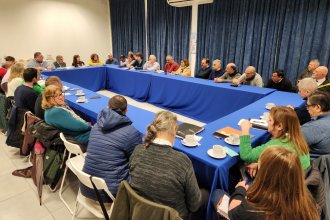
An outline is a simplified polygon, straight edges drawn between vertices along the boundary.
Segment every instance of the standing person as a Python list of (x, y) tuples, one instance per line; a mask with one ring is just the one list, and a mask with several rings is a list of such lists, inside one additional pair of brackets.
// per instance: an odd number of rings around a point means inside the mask
[(209, 59), (204, 57), (205, 58), (202, 58), (201, 63), (201, 67), (197, 72), (196, 74), (195, 72), (195, 78), (197, 78), (208, 79), (210, 75), (211, 72), (210, 61)]
[(119, 65), (119, 64), (117, 59), (112, 56), (114, 55), (110, 53), (109, 55), (108, 53), (108, 59), (106, 60), (106, 64), (110, 64)]
[(77, 67), (81, 67), (85, 65), (85, 64), (82, 60), (81, 62), (80, 55), (74, 55), (73, 58), (72, 66)]
[(260, 219), (271, 220), (275, 219), (284, 220), (292, 219), (307, 220), (315, 220), (320, 219), (316, 206), (311, 195), (304, 182), (304, 172), (298, 157), (296, 153), (286, 148), (276, 146), (268, 148), (261, 154), (258, 164), (259, 168), (258, 175), (251, 186), (245, 184), (245, 181), (239, 182), (236, 187), (236, 190), (230, 198), (229, 213), (230, 220), (237, 220)]
[(97, 66), (104, 65), (104, 63), (100, 58), (99, 60), (99, 55), (95, 53), (91, 54), (91, 55), (88, 65), (91, 66)]
[(61, 68), (66, 67), (66, 64), (63, 60), (63, 56), (61, 55), (57, 55), (56, 58), (56, 62), (53, 63), (56, 69), (57, 68)]
[(130, 184), (135, 191), (140, 195), (152, 201), (169, 206), (177, 210), (183, 219), (204, 219), (201, 212), (205, 211), (205, 205), (208, 199), (205, 193), (201, 193), (195, 175), (191, 161), (186, 155), (173, 149), (173, 145), (176, 137), (177, 119), (175, 115), (167, 111), (162, 111), (157, 113), (153, 122), (147, 128), (147, 133), (145, 139), (145, 143), (137, 146), (130, 158), (129, 167), (129, 172), (131, 176), (131, 180)]
[[(129, 169), (128, 167), (129, 159), (136, 145), (141, 144), (142, 142), (142, 134), (132, 125), (132, 121), (126, 116), (127, 110), (127, 101), (122, 95), (116, 95), (109, 100), (108, 107), (102, 110), (98, 115), (96, 124), (92, 128), (89, 139), (90, 140), (87, 149), (87, 154), (84, 165), (83, 171), (93, 176), (100, 177), (105, 180), (109, 190), (114, 196), (117, 194), (118, 187), (121, 181), (129, 179)], [(91, 199), (97, 200), (94, 190), (81, 185), (81, 190), (82, 194)], [(103, 200), (110, 202), (108, 198), (102, 193)]]
[(292, 92), (293, 90), (291, 82), (286, 77), (285, 79), (284, 71), (282, 70), (274, 70), (271, 78), (268, 82), (266, 86), (266, 88), (271, 88), (275, 89), (279, 91)]
[(179, 67), (178, 63), (177, 63), (174, 61), (172, 56), (171, 55), (167, 55), (166, 58), (166, 63), (164, 67), (164, 72), (171, 73), (177, 71)]

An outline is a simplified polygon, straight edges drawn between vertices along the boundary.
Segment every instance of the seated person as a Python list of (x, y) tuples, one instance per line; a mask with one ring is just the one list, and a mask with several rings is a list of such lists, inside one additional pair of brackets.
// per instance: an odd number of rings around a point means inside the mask
[(154, 55), (150, 55), (149, 57), (149, 61), (146, 62), (143, 66), (143, 70), (153, 71), (157, 71), (160, 70), (160, 66), (158, 62), (156, 62), (156, 56)]
[[(275, 145), (292, 149), (299, 156), (303, 169), (306, 170), (310, 165), (310, 161), (309, 148), (301, 132), (299, 121), (296, 114), (291, 108), (280, 106), (275, 107), (271, 108), (269, 117), (268, 122), (268, 132), (272, 135), (271, 140), (266, 143), (262, 145), (258, 146), (252, 148), (250, 133), (251, 123), (247, 120), (245, 120), (240, 124), (242, 131), (240, 139), (240, 158), (244, 161), (251, 163), (256, 163), (261, 154), (267, 147)], [(251, 177), (255, 177), (254, 169), (250, 166), (251, 169), (249, 173)]]
[(110, 64), (119, 65), (119, 64), (117, 59), (112, 56), (114, 55), (110, 53), (109, 55), (108, 53), (108, 59), (106, 60), (106, 64)]
[(33, 68), (28, 68), (24, 70), (23, 75), (24, 83), (16, 88), (16, 89), (14, 93), (14, 98), (16, 107), (26, 109), (34, 113), (34, 108), (35, 102), (38, 96), (38, 94), (33, 90), (33, 86), (37, 81), (37, 77), (38, 73), (37, 69)]
[(243, 75), (239, 78), (237, 79), (233, 79), (232, 82), (233, 84), (238, 85), (240, 84), (254, 86), (259, 87), (263, 87), (263, 83), (262, 78), (256, 71), (255, 67), (251, 66), (248, 66), (245, 71)]
[(306, 107), (309, 113), (312, 118), (312, 120), (302, 125), (302, 131), (305, 138), (308, 144), (310, 149), (310, 153), (312, 158), (316, 158), (322, 155), (330, 154), (330, 137), (329, 133), (330, 129), (330, 94), (326, 92), (320, 91), (316, 91), (309, 96), (307, 100)]
[(172, 72), (172, 73), (177, 74), (188, 77), (191, 77), (191, 69), (189, 65), (189, 61), (187, 59), (183, 59), (182, 61), (181, 59), (181, 63), (180, 66), (177, 71)]
[(143, 68), (143, 54), (141, 52), (137, 52), (135, 55), (135, 62), (131, 65), (133, 66), (128, 67), (131, 69), (142, 70)]
[(91, 55), (88, 65), (91, 66), (97, 66), (104, 65), (104, 62), (100, 59), (99, 58), (98, 54), (95, 53), (91, 54)]
[[(304, 79), (300, 80), (297, 86), (298, 88), (298, 93), (302, 98), (303, 100), (307, 101), (308, 96), (310, 96), (313, 92), (317, 90), (318, 87), (316, 82), (314, 79), (310, 78), (302, 78)], [(302, 125), (311, 120), (310, 114), (309, 113), (305, 105), (301, 107), (299, 107), (293, 108), (293, 107), (289, 105), (290, 108), (294, 109), (298, 117), (301, 126)]]
[(222, 76), (215, 78), (214, 79), (215, 82), (219, 82), (219, 83), (223, 82), (227, 82), (231, 83), (233, 79), (238, 79), (241, 75), (237, 70), (237, 68), (235, 64), (233, 63), (228, 63), (226, 67), (226, 71)]
[[(131, 178), (130, 185), (138, 194), (149, 200), (169, 206), (177, 210), (182, 218), (185, 219), (190, 215), (195, 212), (201, 207), (202, 199), (202, 194), (197, 182), (192, 164), (189, 158), (183, 153), (173, 149), (173, 145), (175, 140), (177, 125), (177, 119), (175, 115), (167, 111), (162, 111), (157, 113), (153, 121), (147, 128), (147, 133), (145, 139), (145, 143), (137, 146), (130, 158), (129, 165), (129, 171)], [(193, 219), (205, 219), (201, 217), (190, 218)]]
[(261, 155), (259, 161), (259, 170), (255, 180), (251, 186), (245, 184), (245, 180), (240, 182), (236, 185), (236, 191), (230, 196), (229, 213), (229, 217), (231, 220), (254, 219), (298, 219), (303, 220), (320, 219), (316, 205), (311, 195), (304, 182), (304, 174), (298, 155), (287, 148), (276, 146), (265, 149)]
[(63, 60), (63, 56), (61, 55), (57, 55), (56, 58), (56, 62), (53, 63), (55, 68), (61, 68), (66, 67), (66, 64)]
[(72, 66), (77, 67), (81, 67), (85, 65), (85, 63), (84, 62), (80, 60), (80, 56), (78, 55), (74, 55), (73, 58)]
[(7, 88), (8, 90), (6, 94), (6, 97), (13, 97), (14, 95), (14, 93), (18, 86), (22, 85), (24, 81), (23, 77), (24, 69), (24, 64), (22, 63), (15, 63), (11, 68), (11, 73), (9, 78)]
[(129, 68), (134, 65), (136, 61), (134, 56), (133, 52), (131, 52), (128, 54), (128, 58), (126, 62), (126, 67)]
[(44, 117), (46, 123), (57, 128), (66, 135), (68, 135), (87, 146), (89, 136), (91, 128), (91, 126), (77, 115), (74, 111), (67, 106), (65, 102), (65, 98), (61, 88), (57, 86), (53, 85), (48, 85), (45, 89), (42, 95), (42, 108), (45, 110)]
[(266, 88), (271, 88), (275, 89), (279, 91), (292, 92), (293, 88), (292, 87), (291, 81), (286, 78), (285, 78), (283, 70), (276, 70), (274, 71), (273, 71), (271, 79), (268, 82)]
[(37, 92), (38, 95), (42, 93), (42, 92), (45, 88), (45, 85), (42, 84), (41, 86), (38, 82), (40, 80), (40, 76), (41, 76), (39, 71), (38, 70), (37, 78), (37, 82), (34, 84), (33, 89), (36, 93)]
[(312, 78), (314, 78), (316, 81), (318, 86), (318, 90), (328, 92), (330, 93), (330, 82), (327, 78), (328, 72), (328, 68), (325, 66), (319, 66), (313, 71)]
[[(34, 110), (35, 108), (35, 115), (41, 119), (44, 120), (44, 110), (41, 105), (42, 103), (42, 94), (39, 94), (38, 98), (36, 100)], [(46, 87), (50, 85), (54, 85), (60, 87), (58, 88), (63, 88), (62, 83), (59, 77), (55, 76), (49, 76), (45, 81), (45, 85)]]
[(52, 68), (54, 68), (53, 64), (49, 63), (48, 62), (43, 60), (44, 58), (41, 52), (35, 52), (34, 55), (34, 59), (27, 64), (27, 67), (30, 68), (34, 68), (38, 70), (54, 69)]
[(320, 66), (320, 63), (318, 59), (312, 59), (309, 63), (306, 69), (302, 72), (298, 78), (298, 81), (304, 78), (308, 78), (312, 77), (313, 73), (313, 72), (316, 68)]
[[(142, 134), (132, 125), (132, 121), (126, 116), (127, 110), (127, 101), (123, 96), (117, 95), (109, 99), (108, 108), (103, 109), (99, 114), (96, 123), (92, 128), (89, 139), (89, 143), (87, 149), (87, 154), (84, 165), (83, 171), (90, 175), (103, 178), (105, 180), (109, 190), (115, 196), (119, 185), (122, 180), (128, 180), (129, 176), (128, 163), (135, 146), (142, 143)], [(94, 190), (81, 185), (81, 191), (83, 195), (92, 199), (97, 200)]]
[(197, 71), (199, 72), (195, 73), (195, 78), (197, 78), (208, 79), (210, 75), (211, 71), (211, 67), (209, 65), (210, 62), (208, 58), (203, 58), (201, 62), (201, 68)]
[(119, 63), (120, 67), (125, 67), (127, 62), (127, 60), (125, 56), (126, 55), (121, 55), (120, 58), (120, 65)]
[(7, 88), (8, 80), (11, 74), (11, 67), (14, 63), (15, 65), (15, 58), (11, 56), (6, 56), (5, 59), (5, 63), (3, 65), (4, 70), (6, 70), (4, 75), (1, 80), (1, 87), (2, 91), (6, 93), (7, 92)]
[(212, 70), (209, 77), (209, 80), (214, 80), (214, 78), (217, 78), (223, 75), (223, 73), (221, 69), (222, 68), (222, 64), (221, 60), (217, 59), (213, 61)]
[(177, 63), (174, 61), (172, 56), (171, 55), (167, 55), (166, 58), (166, 63), (164, 67), (164, 72), (169, 73), (171, 73), (177, 71), (179, 67), (178, 63)]

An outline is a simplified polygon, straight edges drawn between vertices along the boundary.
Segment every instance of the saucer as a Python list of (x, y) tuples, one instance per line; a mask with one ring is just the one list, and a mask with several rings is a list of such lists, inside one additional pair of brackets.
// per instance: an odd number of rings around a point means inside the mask
[(76, 93), (75, 95), (78, 96), (82, 96), (86, 94), (84, 93), (78, 93), (80, 94)]
[(192, 143), (188, 143), (183, 140), (181, 140), (181, 143), (185, 146), (190, 147), (194, 147), (198, 145), (198, 142)]
[(236, 142), (238, 143), (233, 143), (231, 142), (229, 137), (228, 137), (224, 139), (225, 142), (230, 145), (238, 146), (240, 143), (240, 141)]
[(207, 152), (208, 155), (213, 158), (217, 159), (221, 159), (226, 157), (226, 153), (223, 155), (215, 155), (213, 151), (213, 149), (209, 149)]
[(277, 106), (276, 105), (272, 106), (267, 106), (266, 104), (265, 108), (268, 110), (272, 110), (270, 109)]
[(76, 102), (80, 103), (84, 103), (87, 102), (87, 99), (83, 100), (77, 100)]

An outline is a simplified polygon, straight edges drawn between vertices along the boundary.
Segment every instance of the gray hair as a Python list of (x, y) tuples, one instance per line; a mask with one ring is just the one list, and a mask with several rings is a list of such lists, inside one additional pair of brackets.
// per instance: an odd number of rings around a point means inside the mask
[(318, 87), (316, 80), (312, 78), (305, 78), (301, 80), (300, 80), (297, 86), (298, 86), (299, 89), (303, 89), (310, 92), (311, 93), (315, 91)]
[(316, 64), (316, 66), (320, 66), (320, 61), (317, 59), (312, 59), (311, 61), (310, 59), (310, 64), (311, 62)]
[(213, 61), (213, 66), (215, 64), (219, 64), (221, 68), (222, 64), (222, 63), (220, 59), (217, 59)]

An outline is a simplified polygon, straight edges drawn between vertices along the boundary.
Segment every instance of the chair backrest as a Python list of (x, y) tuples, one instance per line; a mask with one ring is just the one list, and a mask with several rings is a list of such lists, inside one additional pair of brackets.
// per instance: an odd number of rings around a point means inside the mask
[(69, 152), (71, 154), (79, 155), (83, 155), (83, 153), (79, 145), (78, 144), (74, 144), (68, 141), (67, 140), (62, 132), (61, 131), (60, 136), (61, 140), (63, 141), (66, 148)]
[[(93, 187), (90, 180), (91, 175), (88, 174), (82, 171), (82, 169), (80, 169), (73, 163), (71, 163), (71, 165), (73, 169), (72, 171), (75, 173), (81, 183), (90, 188), (93, 189)], [(104, 179), (97, 177), (92, 176), (92, 178), (93, 182), (98, 190), (104, 190), (109, 196), (112, 200), (113, 201), (115, 201), (115, 199), (111, 192), (109, 190)], [(81, 156), (80, 154), (79, 156)]]

